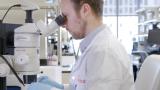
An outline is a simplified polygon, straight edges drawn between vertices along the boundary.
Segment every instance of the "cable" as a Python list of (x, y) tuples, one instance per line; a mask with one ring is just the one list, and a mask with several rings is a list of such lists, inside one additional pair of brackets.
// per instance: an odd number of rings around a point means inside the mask
[(77, 58), (75, 50), (73, 41), (72, 36), (70, 40), (72, 41), (73, 52), (75, 57), (75, 60), (77, 60)]
[(72, 36), (70, 40), (72, 41), (73, 52), (75, 56), (75, 60), (77, 60), (78, 59), (79, 49), (78, 47), (77, 55), (74, 47), (73, 39)]
[(3, 23), (3, 21), (5, 17), (11, 8), (16, 7), (20, 7), (22, 5), (18, 4), (15, 4), (17, 5), (14, 5), (8, 8), (7, 12), (5, 14), (2, 19), (1, 21), (0, 19), (0, 23)]
[(24, 86), (25, 86), (24, 82), (23, 82), (16, 72), (15, 70), (7, 60), (3, 55), (0, 55), (0, 56), (6, 63), (10, 68), (11, 69), (13, 73), (21, 84)]

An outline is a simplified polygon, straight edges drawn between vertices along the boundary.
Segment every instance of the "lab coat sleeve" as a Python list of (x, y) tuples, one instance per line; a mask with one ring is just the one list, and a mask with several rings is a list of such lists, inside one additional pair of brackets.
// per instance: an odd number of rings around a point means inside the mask
[[(91, 49), (93, 50), (89, 53), (88, 54), (86, 66), (87, 67), (86, 70), (87, 74), (86, 72), (86, 90), (121, 90), (120, 87), (121, 87), (122, 77), (122, 68), (121, 63), (116, 59), (121, 59), (115, 54), (117, 53), (114, 53), (108, 49), (107, 51), (104, 45), (103, 44), (101, 48), (101, 46), (96, 48), (97, 49)], [(104, 48), (102, 47), (104, 46)]]

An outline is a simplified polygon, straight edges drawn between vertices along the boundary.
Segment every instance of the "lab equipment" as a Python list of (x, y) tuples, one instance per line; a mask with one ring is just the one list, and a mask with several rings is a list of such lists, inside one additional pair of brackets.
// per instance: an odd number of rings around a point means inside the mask
[(3, 63), (1, 64), (0, 65), (0, 76), (3, 77), (7, 76), (9, 74), (10, 70), (10, 69), (7, 64)]
[(60, 15), (48, 26), (45, 26), (42, 21), (40, 21), (36, 23), (26, 23), (26, 24), (15, 29), (14, 41), (15, 49), (15, 68), (16, 70), (21, 72), (25, 71), (24, 74), (27, 70), (27, 75), (30, 71), (30, 74), (34, 74), (38, 73), (39, 69), (39, 55), (40, 39), (40, 32), (43, 35), (47, 35), (52, 32), (54, 32), (54, 30), (64, 23), (64, 17)]
[[(14, 56), (11, 62), (12, 64), (12, 66), (19, 75), (22, 80), (23, 78), (23, 80), (25, 84), (29, 84), (33, 82), (36, 82), (37, 78), (37, 74), (39, 73), (39, 56), (40, 38), (40, 34), (44, 35), (48, 35), (49, 34), (55, 30), (61, 25), (63, 25), (65, 21), (65, 17), (61, 15), (59, 15), (50, 25), (46, 25), (41, 21), (36, 22), (38, 23), (33, 23), (32, 16), (32, 11), (39, 9), (36, 5), (31, 3), (27, 0), (22, 0), (21, 5), (22, 9), (26, 11), (26, 23), (23, 25), (13, 30), (11, 36), (13, 36), (11, 42), (13, 42), (13, 53), (11, 54), (7, 54), (8, 55), (12, 55)], [(2, 77), (2, 79), (6, 79), (6, 77), (8, 78), (8, 74), (9, 70), (7, 68), (7, 71), (3, 69), (3, 71), (0, 71), (1, 72), (0, 77)], [(0, 49), (1, 47), (0, 51), (2, 55), (6, 55), (6, 54), (4, 51), (4, 39), (2, 38), (0, 39), (2, 43)], [(3, 62), (3, 59), (0, 59), (0, 65), (7, 65)], [(3, 31), (3, 32), (7, 33), (5, 38), (10, 37), (7, 32)], [(22, 89), (20, 90), (25, 89), (22, 85), (20, 85), (18, 86)], [(7, 89), (6, 88), (5, 84), (4, 87), (0, 89), (3, 90)], [(9, 83), (14, 79), (7, 79), (9, 82)], [(3, 84), (5, 83), (3, 82), (2, 82)], [(3, 72), (6, 71), (5, 73)], [(2, 80), (5, 81), (7, 80)], [(8, 84), (11, 85), (13, 84)], [(10, 52), (9, 50), (8, 52)], [(11, 72), (10, 74), (12, 74)], [(4, 76), (5, 78), (3, 78)], [(14, 82), (13, 80), (12, 82)], [(16, 80), (15, 82), (17, 82)], [(2, 74), (4, 75), (1, 75)]]
[[(21, 26), (21, 24), (17, 24), (5, 23), (0, 23), (0, 32), (1, 30), (0, 37), (0, 55), (6, 55), (3, 57), (7, 58), (11, 56), (9, 55), (14, 55), (14, 29), (17, 27)], [(5, 75), (6, 76), (9, 74), (10, 70), (11, 69), (6, 67), (8, 66), (0, 56), (0, 68), (1, 66), (0, 73), (0, 90), (5, 90), (6, 88), (6, 79)], [(8, 60), (12, 66), (13, 66), (12, 62), (9, 60)]]
[(143, 64), (142, 65), (138, 74), (137, 77), (135, 84), (135, 89), (138, 90), (160, 90), (160, 81), (159, 83), (160, 79), (160, 55), (151, 55), (149, 56), (145, 59)]

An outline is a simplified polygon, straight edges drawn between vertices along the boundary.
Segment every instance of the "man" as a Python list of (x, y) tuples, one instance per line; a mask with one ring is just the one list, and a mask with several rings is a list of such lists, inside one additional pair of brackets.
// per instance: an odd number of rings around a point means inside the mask
[[(112, 35), (110, 30), (107, 27), (107, 26), (102, 23), (103, 1), (104, 0), (61, 0), (61, 7), (62, 13), (65, 17), (66, 15), (67, 20), (64, 26), (71, 34), (75, 39), (83, 39), (83, 40), (80, 44), (80, 49), (82, 53), (82, 54), (77, 61), (74, 67), (73, 68), (71, 75), (71, 82), (69, 87), (70, 89), (68, 90), (134, 90), (134, 85), (132, 67), (131, 62), (126, 52), (118, 40)], [(66, 90), (66, 87), (64, 87), (64, 90)], [(36, 86), (36, 83), (35, 85), (32, 86)]]

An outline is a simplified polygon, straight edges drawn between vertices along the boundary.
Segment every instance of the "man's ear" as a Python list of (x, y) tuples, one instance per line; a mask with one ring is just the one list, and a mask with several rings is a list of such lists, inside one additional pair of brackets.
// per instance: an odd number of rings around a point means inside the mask
[(85, 3), (84, 3), (81, 8), (81, 11), (80, 12), (82, 17), (84, 17), (84, 18), (88, 16), (91, 12), (91, 8), (89, 4)]

